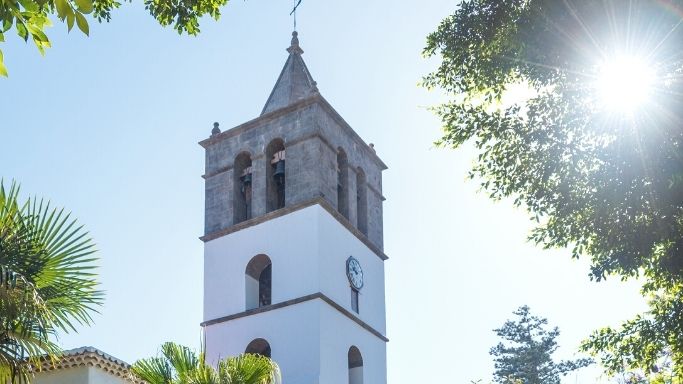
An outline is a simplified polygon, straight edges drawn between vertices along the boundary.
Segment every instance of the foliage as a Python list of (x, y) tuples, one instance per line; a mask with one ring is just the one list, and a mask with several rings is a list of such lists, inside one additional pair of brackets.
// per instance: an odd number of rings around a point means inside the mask
[(19, 200), (19, 187), (13, 182), (8, 191), (0, 181), (0, 382), (27, 381), (31, 375), (31, 370), (46, 354), (53, 357), (60, 351), (51, 339), (60, 331), (74, 331), (77, 324), (89, 324), (95, 307), (101, 304), (102, 296), (96, 289), (97, 284), (94, 278), (94, 245), (86, 232), (62, 209), (51, 208), (49, 203), (33, 198), (21, 204)]
[(491, 349), (490, 354), (494, 357), (495, 365), (494, 382), (508, 384), (520, 383), (529, 384), (560, 384), (560, 377), (570, 372), (586, 366), (593, 362), (589, 359), (581, 359), (556, 363), (552, 357), (558, 347), (556, 339), (559, 335), (559, 331), (557, 327), (547, 330), (547, 319), (531, 315), (529, 307), (523, 306), (513, 313), (517, 319), (506, 321), (502, 327), (495, 330), (496, 334), (504, 340)]
[(170, 342), (162, 344), (161, 356), (138, 360), (131, 369), (135, 376), (151, 384), (276, 384), (280, 382), (280, 375), (278, 365), (268, 358), (260, 355), (252, 354), (245, 354), (220, 360), (217, 369), (206, 363), (204, 351), (197, 355), (189, 348)]
[[(40, 52), (44, 54), (45, 49), (51, 47), (50, 42), (45, 32), (45, 28), (53, 25), (49, 17), (54, 16), (60, 21), (65, 23), (69, 32), (76, 25), (81, 32), (88, 36), (89, 32), (88, 16), (100, 22), (110, 20), (112, 11), (122, 5), (118, 0), (5, 0), (0, 3), (0, 42), (4, 42), (5, 36), (10, 30), (14, 29), (18, 36), (25, 41), (31, 39)], [(220, 7), (227, 4), (228, 0), (144, 0), (145, 7), (154, 18), (163, 26), (172, 25), (177, 32), (195, 35), (199, 33), (199, 20), (203, 15), (208, 15), (217, 20), (220, 16)], [(4, 64), (2, 51), (0, 49), (0, 75), (7, 76), (7, 70)]]
[[(682, 1), (632, 0), (466, 0), (428, 37), (425, 55), (440, 57), (440, 66), (423, 80), (426, 87), (443, 89), (452, 99), (434, 109), (445, 125), (440, 145), (455, 147), (472, 142), (480, 153), (469, 176), (480, 178), (483, 189), (494, 199), (511, 198), (516, 205), (525, 207), (537, 224), (529, 239), (546, 248), (571, 247), (573, 256), (591, 258), (591, 278), (599, 281), (611, 276), (644, 278), (643, 296), (651, 298), (651, 310), (619, 328), (599, 331), (583, 347), (602, 357), (610, 373), (625, 367), (646, 367), (667, 356), (679, 381), (683, 362), (681, 285), (683, 281), (683, 106), (683, 55)], [(602, 63), (622, 53), (644, 58), (657, 74), (650, 99), (642, 108), (616, 112), (603, 103), (596, 85)], [(506, 99), (515, 85), (529, 88), (531, 96), (524, 100)]]
[(681, 348), (683, 344), (683, 319), (669, 316), (683, 311), (683, 284), (662, 294), (653, 295), (650, 300), (650, 310), (648, 316), (638, 316), (633, 320), (625, 322), (620, 329), (607, 328), (598, 331), (582, 344), (582, 349), (587, 352), (593, 351), (599, 355), (609, 374), (617, 375), (623, 372), (628, 372), (631, 382), (641, 383), (683, 384), (683, 358)]

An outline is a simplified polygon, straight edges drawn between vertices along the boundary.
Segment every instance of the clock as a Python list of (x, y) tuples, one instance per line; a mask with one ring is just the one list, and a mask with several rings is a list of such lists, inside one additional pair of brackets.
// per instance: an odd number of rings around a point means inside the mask
[(363, 278), (363, 272), (359, 261), (352, 256), (350, 256), (346, 262), (346, 271), (347, 277), (352, 287), (359, 291), (362, 288), (364, 283)]

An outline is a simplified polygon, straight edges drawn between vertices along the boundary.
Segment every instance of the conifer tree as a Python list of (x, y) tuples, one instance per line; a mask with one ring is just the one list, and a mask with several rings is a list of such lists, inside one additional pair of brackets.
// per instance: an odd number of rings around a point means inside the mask
[(552, 357), (558, 347), (556, 339), (559, 335), (559, 328), (548, 329), (548, 319), (537, 317), (532, 315), (528, 306), (523, 306), (512, 313), (517, 317), (515, 319), (506, 321), (502, 327), (495, 330), (496, 334), (504, 340), (491, 349), (490, 353), (494, 358), (495, 366), (494, 379), (495, 383), (510, 384), (560, 384), (560, 378), (568, 373), (591, 364), (591, 359), (580, 359), (568, 361), (555, 362)]

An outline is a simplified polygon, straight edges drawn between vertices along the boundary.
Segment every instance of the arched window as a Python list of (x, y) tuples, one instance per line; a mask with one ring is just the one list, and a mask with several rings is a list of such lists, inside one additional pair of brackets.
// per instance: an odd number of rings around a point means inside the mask
[(272, 263), (268, 256), (261, 254), (251, 259), (246, 268), (245, 277), (245, 298), (246, 310), (257, 308), (270, 305), (272, 301)]
[(367, 236), (368, 235), (367, 220), (367, 191), (366, 178), (365, 174), (361, 168), (358, 168), (357, 173), (356, 179), (357, 191), (356, 197), (357, 201), (357, 227), (360, 232)]
[(246, 348), (244, 353), (256, 354), (270, 358), (271, 358), (271, 348), (268, 342), (265, 339), (259, 338), (250, 342)]
[(341, 148), (338, 150), (337, 159), (337, 206), (339, 212), (348, 219), (349, 215), (348, 208), (348, 160), (345, 152)]
[(251, 218), (252, 186), (252, 165), (251, 156), (247, 153), (241, 153), (235, 159), (233, 172), (234, 174), (234, 224), (236, 224)]
[(283, 140), (279, 139), (275, 139), (266, 147), (266, 154), (267, 198), (267, 211), (269, 212), (285, 207), (285, 149)]
[(351, 346), (348, 352), (348, 368), (349, 384), (363, 384), (363, 361), (362, 356), (358, 348), (354, 346)]

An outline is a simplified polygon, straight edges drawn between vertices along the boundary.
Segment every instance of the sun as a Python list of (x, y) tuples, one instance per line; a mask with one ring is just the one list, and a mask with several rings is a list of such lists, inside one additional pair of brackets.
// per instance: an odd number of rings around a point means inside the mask
[(634, 112), (642, 108), (649, 101), (653, 89), (655, 78), (655, 71), (645, 60), (637, 56), (618, 55), (602, 62), (598, 68), (596, 87), (600, 102), (604, 106), (610, 110), (618, 112)]

